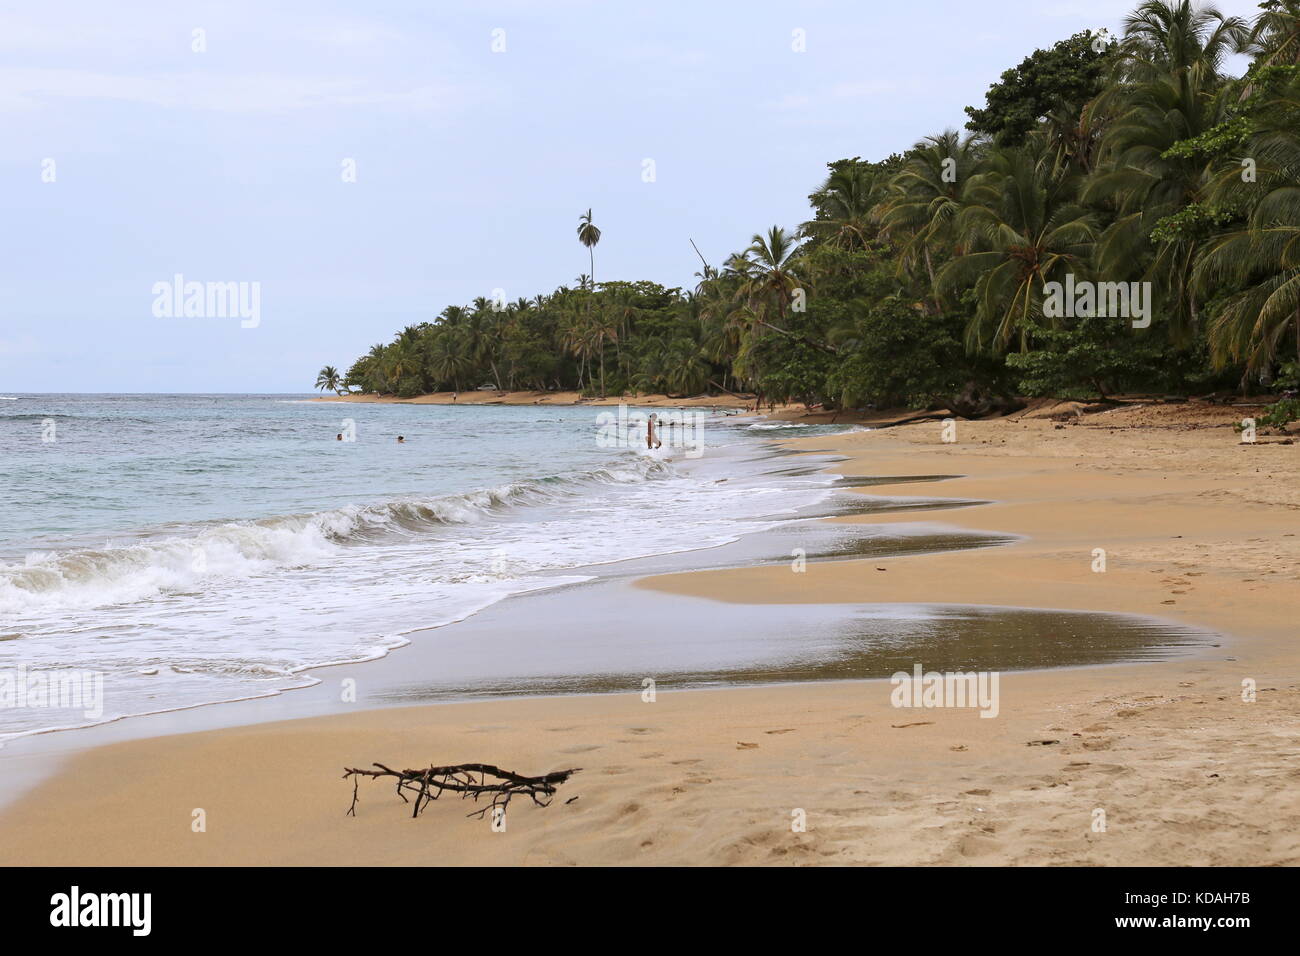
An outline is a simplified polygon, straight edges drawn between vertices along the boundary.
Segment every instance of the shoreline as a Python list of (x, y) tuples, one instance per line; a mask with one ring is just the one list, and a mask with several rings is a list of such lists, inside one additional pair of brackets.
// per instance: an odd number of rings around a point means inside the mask
[[(679, 573), (639, 579), (633, 587), (733, 604), (926, 600), (1141, 613), (1212, 627), (1232, 639), (1223, 650), (1187, 660), (1005, 673), (1002, 718), (985, 721), (955, 710), (898, 711), (863, 681), (772, 685), (661, 694), (652, 706), (635, 694), (531, 698), (393, 708), (129, 741), (74, 754), (59, 773), (0, 814), (10, 862), (237, 863), (241, 862), (416, 863), (435, 847), (441, 863), (721, 863), (1153, 863), (1297, 862), (1300, 807), (1285, 785), (1300, 773), (1283, 740), (1300, 725), (1293, 692), (1300, 674), (1281, 577), (1268, 589), (1257, 575), (1299, 576), (1300, 548), (1284, 527), (1300, 505), (1292, 451), (1236, 446), (1231, 432), (1112, 430), (1011, 419), (960, 423), (963, 441), (941, 446), (936, 423), (802, 440), (849, 456), (833, 470), (862, 474), (963, 474), (942, 489), (991, 503), (943, 512), (946, 525), (1028, 536), (1001, 548), (811, 563), (803, 576), (779, 565)], [(346, 800), (333, 768), (428, 759), (487, 759), (526, 773), (584, 765), (559, 796), (582, 795), (573, 805), (512, 809), (509, 838), (463, 817), (463, 804), (435, 805), (414, 823), (385, 788), (364, 788), (357, 820), (341, 818)], [(188, 833), (188, 810), (200, 805), (229, 822), (201, 837)], [(1110, 543), (1112, 565), (1104, 575), (1088, 571), (1089, 543)], [(824, 519), (882, 525), (914, 519), (912, 511)], [(1110, 805), (1111, 833), (1093, 833), (1088, 822), (1098, 802)], [(808, 833), (790, 832), (791, 807), (807, 808)], [(1272, 483), (1244, 487), (1268, 454)], [(1258, 681), (1257, 702), (1240, 701), (1243, 673)], [(175, 833), (155, 834), (150, 821), (175, 815)], [(68, 790), (69, 773), (95, 785)], [(410, 847), (410, 826), (420, 826), (420, 847)], [(232, 769), (234, 780), (212, 774), (213, 765)], [(95, 819), (82, 833), (66, 821)]]
[(616, 406), (620, 404), (641, 407), (714, 407), (732, 409), (744, 409), (752, 406), (755, 396), (726, 395), (699, 395), (677, 398), (661, 394), (630, 396), (583, 397), (578, 390), (544, 391), (502, 391), (476, 390), (457, 393), (448, 391), (431, 393), (405, 398), (390, 395), (358, 394), (323, 396), (314, 397), (308, 401), (325, 403), (475, 405), (527, 405)]

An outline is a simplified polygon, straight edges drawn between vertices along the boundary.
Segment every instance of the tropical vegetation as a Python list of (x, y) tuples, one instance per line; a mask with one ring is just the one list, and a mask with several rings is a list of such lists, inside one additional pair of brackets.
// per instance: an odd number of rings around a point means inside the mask
[[(1272, 389), (1300, 357), (1300, 0), (1266, 0), (1252, 22), (1182, 0), (1145, 0), (1125, 19), (1121, 35), (1078, 33), (1028, 57), (989, 89), (982, 106), (968, 108), (966, 129), (933, 132), (901, 152), (875, 161), (855, 157), (829, 162), (825, 181), (810, 195), (810, 217), (794, 228), (771, 225), (714, 266), (705, 261), (689, 288), (666, 287), (650, 281), (595, 280), (594, 251), (602, 237), (588, 209), (576, 226), (589, 269), (571, 284), (531, 298), (448, 306), (432, 321), (409, 326), (354, 361), (338, 383), (323, 370), (316, 386), (404, 396), (445, 389), (576, 389), (588, 394), (745, 392), (769, 401), (820, 403), (827, 407), (942, 406), (964, 415), (981, 414), (1022, 396), (1094, 398), (1126, 393)], [(1049, 291), (1063, 283), (1135, 284), (1149, 290), (1146, 322), (1088, 307), (1049, 308)], [(1240, 77), (1229, 74), (1230, 57), (1248, 65)]]

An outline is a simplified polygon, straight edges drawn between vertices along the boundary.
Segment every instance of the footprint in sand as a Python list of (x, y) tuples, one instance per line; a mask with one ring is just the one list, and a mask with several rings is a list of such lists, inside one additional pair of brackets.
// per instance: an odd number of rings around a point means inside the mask
[(978, 857), (988, 855), (997, 851), (1000, 847), (999, 843), (984, 837), (972, 836), (967, 836), (960, 841), (957, 846), (958, 852), (964, 857)]
[(741, 742), (737, 741), (737, 749), (757, 749), (759, 745), (757, 743), (749, 742)]

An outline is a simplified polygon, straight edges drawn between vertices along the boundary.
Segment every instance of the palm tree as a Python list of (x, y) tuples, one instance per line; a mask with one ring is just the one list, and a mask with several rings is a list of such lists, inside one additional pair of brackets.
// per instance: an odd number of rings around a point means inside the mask
[(434, 338), (429, 350), (428, 361), (428, 369), (438, 382), (445, 383), (450, 382), (456, 391), (460, 391), (460, 379), (471, 367), (472, 363), (465, 349), (461, 333), (449, 329), (443, 331)]
[(1228, 17), (1212, 6), (1193, 6), (1190, 0), (1145, 0), (1124, 20), (1124, 35), (1118, 50), (1117, 69), (1120, 76), (1134, 83), (1143, 84), (1157, 78), (1165, 78), (1181, 86), (1188, 97), (1215, 85), (1220, 77), (1220, 68), (1229, 54), (1247, 50), (1251, 32), (1246, 22), (1238, 17)]
[(594, 341), (594, 347), (599, 352), (600, 368), (600, 395), (602, 399), (606, 396), (605, 383), (605, 346), (609, 343), (617, 343), (619, 336), (619, 329), (616, 321), (602, 310), (594, 314), (590, 320), (590, 334)]
[(1267, 66), (1300, 64), (1300, 0), (1266, 0), (1260, 6), (1262, 10), (1253, 24), (1250, 35), (1250, 48), (1258, 65)]
[(588, 248), (590, 257), (590, 273), (592, 289), (594, 287), (594, 249), (601, 237), (601, 230), (595, 226), (592, 220), (592, 212), (590, 208), (584, 215), (580, 216), (580, 221), (577, 230), (577, 236), (582, 245)]
[(395, 393), (399, 391), (402, 379), (412, 375), (420, 375), (422, 366), (418, 340), (407, 337), (405, 333), (410, 332), (413, 327), (408, 327), (386, 351), (388, 383), (390, 391)]
[(327, 365), (321, 369), (316, 380), (315, 387), (319, 390), (323, 391), (327, 389), (333, 391), (337, 394), (340, 394), (341, 376), (337, 369), (333, 366)]
[(1213, 361), (1220, 367), (1231, 361), (1245, 361), (1247, 375), (1268, 372), (1287, 333), (1293, 332), (1297, 356), (1300, 360), (1300, 79), (1294, 79), (1256, 111), (1253, 131), (1241, 150), (1256, 161), (1256, 181), (1243, 182), (1240, 164), (1235, 157), (1225, 161), (1210, 185), (1208, 206), (1219, 209), (1248, 209), (1244, 223), (1205, 242), (1197, 257), (1194, 274), (1197, 291), (1206, 296), (1233, 290), (1218, 306), (1208, 329)]
[[(592, 359), (599, 354), (603, 365), (603, 347), (605, 343), (604, 331), (599, 321), (590, 311), (584, 312), (573, 311), (567, 316), (562, 332), (564, 347), (579, 359), (579, 389), (582, 388), (584, 369), (590, 369)], [(590, 371), (587, 371), (587, 381), (590, 382)]]
[(869, 168), (858, 165), (850, 165), (833, 170), (814, 198), (819, 206), (819, 217), (802, 224), (801, 231), (806, 235), (845, 249), (864, 248), (875, 235), (875, 229), (870, 220), (871, 211), (883, 196), (886, 184), (884, 173), (877, 168)]
[(971, 250), (947, 263), (936, 280), (942, 292), (974, 287), (977, 309), (967, 328), (967, 348), (1006, 351), (1014, 335), (1019, 332), (1022, 351), (1027, 349), (1032, 332), (1042, 314), (1043, 286), (1069, 273), (1084, 273), (1096, 234), (1094, 217), (1075, 202), (1074, 178), (1062, 174), (1032, 142), (1024, 147), (995, 150), (989, 157), (986, 170), (973, 177), (953, 226), (956, 236)]
[(963, 137), (954, 130), (946, 130), (940, 134), (927, 137), (915, 145), (903, 167), (891, 180), (889, 194), (877, 211), (885, 237), (902, 239), (900, 268), (918, 260), (923, 261), (931, 287), (935, 285), (934, 251), (952, 245), (952, 223), (959, 209), (962, 190), (977, 170), (984, 144), (982, 140), (970, 135)]
[(1240, 18), (1225, 16), (1212, 7), (1193, 8), (1188, 0), (1146, 0), (1125, 20), (1125, 33), (1115, 61), (1116, 78), (1123, 80), (1099, 97), (1097, 107), (1113, 115), (1099, 145), (1100, 160), (1082, 195), (1085, 203), (1113, 208), (1116, 217), (1100, 240), (1096, 254), (1097, 272), (1117, 279), (1141, 276), (1159, 289), (1176, 339), (1186, 341), (1198, 324), (1198, 307), (1191, 280), (1198, 241), (1190, 238), (1155, 243), (1150, 236), (1161, 221), (1200, 199), (1208, 177), (1204, 158), (1171, 151), (1176, 144), (1200, 136), (1225, 118), (1229, 102), (1221, 68), (1226, 57), (1246, 44), (1249, 30)]
[(774, 310), (778, 319), (783, 320), (794, 289), (801, 286), (797, 240), (783, 228), (773, 225), (766, 235), (755, 234), (744, 256), (737, 262), (734, 258), (729, 264), (746, 273), (736, 293), (753, 314), (755, 323), (787, 335), (791, 333), (769, 322)]

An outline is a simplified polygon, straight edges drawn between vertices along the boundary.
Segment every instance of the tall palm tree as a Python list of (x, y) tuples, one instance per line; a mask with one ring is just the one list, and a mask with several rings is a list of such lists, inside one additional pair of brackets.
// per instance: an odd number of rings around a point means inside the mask
[(577, 236), (582, 245), (588, 248), (590, 259), (590, 270), (591, 284), (594, 289), (594, 248), (599, 243), (601, 236), (601, 230), (595, 226), (592, 220), (592, 212), (590, 208), (585, 214), (581, 216), (577, 230)]

